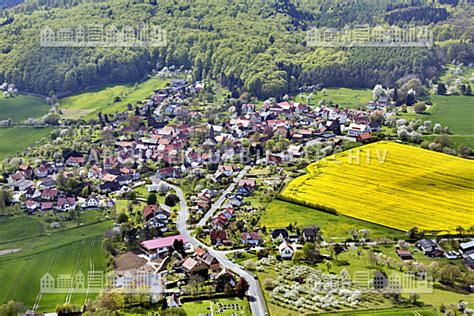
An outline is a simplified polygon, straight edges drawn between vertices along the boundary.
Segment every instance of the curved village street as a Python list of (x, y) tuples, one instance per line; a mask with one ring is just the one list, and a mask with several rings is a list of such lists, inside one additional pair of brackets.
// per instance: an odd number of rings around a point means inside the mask
[[(180, 201), (180, 209), (176, 224), (178, 230), (190, 243), (194, 247), (200, 247), (204, 249), (218, 260), (223, 267), (232, 271), (241, 277), (245, 278), (249, 285), (248, 295), (250, 307), (253, 315), (262, 316), (268, 314), (266, 308), (265, 302), (259, 282), (254, 278), (252, 274), (245, 270), (239, 265), (228, 259), (225, 252), (216, 250), (212, 247), (207, 246), (193, 236), (186, 223), (189, 216), (189, 213), (184, 193), (178, 186), (167, 183), (176, 193)], [(216, 202), (211, 209), (215, 211), (223, 202), (227, 194), (232, 191), (235, 186), (235, 182), (234, 181)], [(250, 168), (248, 165), (239, 175), (237, 179), (241, 179)], [(152, 176), (152, 181), (156, 184), (157, 179)], [(197, 224), (200, 226), (206, 223), (201, 221)], [(208, 212), (208, 217), (212, 216), (212, 212)]]

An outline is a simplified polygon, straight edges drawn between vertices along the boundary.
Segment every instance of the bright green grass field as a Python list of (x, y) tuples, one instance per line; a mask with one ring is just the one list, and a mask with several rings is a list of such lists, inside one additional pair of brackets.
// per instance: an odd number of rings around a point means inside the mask
[(50, 107), (43, 98), (38, 97), (34, 96), (24, 95), (18, 95), (20, 96), (6, 98), (0, 95), (0, 120), (4, 120), (10, 118), (16, 123), (24, 121), (29, 118), (37, 118), (47, 114), (50, 109)]
[(22, 238), (27, 238), (33, 236), (39, 235), (44, 232), (43, 226), (37, 219), (33, 217), (22, 216), (13, 218), (0, 217), (0, 243), (8, 242)]
[(15, 128), (0, 128), (0, 160), (2, 160), (8, 156), (13, 155), (24, 150), (29, 146), (34, 145), (36, 141), (37, 141), (44, 137), (48, 137), (53, 129), (49, 128), (22, 128), (19, 127)]
[[(134, 85), (120, 85), (110, 86), (102, 89), (86, 92), (61, 99), (60, 102), (63, 114), (67, 117), (73, 119), (87, 118), (94, 117), (99, 111), (103, 113), (111, 113), (123, 111), (127, 110), (127, 104), (131, 103), (135, 105), (137, 101), (142, 101), (153, 94), (154, 90), (165, 87), (168, 81), (163, 79), (153, 78), (140, 84)], [(115, 97), (120, 96), (121, 102), (114, 102)]]
[(295, 225), (301, 228), (313, 225), (319, 226), (326, 240), (330, 238), (339, 239), (345, 239), (349, 237), (348, 230), (355, 229), (370, 229), (370, 239), (381, 237), (393, 238), (394, 237), (403, 238), (405, 234), (397, 230), (392, 229), (343, 216), (326, 213), (302, 206), (278, 200), (273, 200), (267, 208), (260, 221), (261, 226), (266, 226), (267, 230), (275, 228), (283, 228), (290, 224)]
[[(332, 88), (327, 88), (325, 96), (322, 91), (320, 91), (313, 93), (313, 98), (310, 104), (316, 106), (317, 106), (319, 101), (324, 99), (328, 102), (331, 101), (335, 104), (339, 104), (340, 107), (345, 108), (357, 108), (360, 106), (364, 106), (373, 99), (372, 91), (368, 89), (361, 89), (339, 88), (338, 89)], [(295, 102), (308, 103), (306, 97), (309, 96), (309, 93), (298, 94), (295, 98)]]
[[(7, 249), (20, 248), (21, 251), (11, 254), (0, 256), (0, 305), (12, 299), (24, 303), (27, 308), (31, 308), (38, 302), (38, 311), (53, 311), (56, 305), (65, 303), (67, 296), (67, 292), (59, 294), (46, 294), (39, 295), (40, 279), (48, 271), (56, 278), (61, 274), (72, 274), (82, 271), (86, 278), (91, 266), (97, 271), (106, 271), (105, 254), (101, 246), (101, 237), (107, 229), (111, 226), (111, 222), (102, 222), (45, 235), (0, 244), (0, 249)], [(87, 297), (85, 293), (78, 293), (72, 292), (69, 299), (72, 304), (83, 305)], [(19, 217), (8, 220), (13, 227), (18, 228), (20, 224), (24, 224), (25, 218)], [(91, 294), (88, 298), (94, 298), (97, 294)], [(29, 232), (30, 236), (35, 232)]]
[[(462, 135), (459, 135), (455, 136), (448, 136), (452, 144), (452, 148), (456, 148), (461, 144), (463, 144), (470, 147), (470, 148), (474, 148), (474, 136)], [(424, 136), (423, 138), (426, 140), (434, 141), (437, 136)]]
[(431, 116), (428, 118), (433, 122), (439, 123), (443, 126), (449, 126), (451, 134), (463, 134), (474, 135), (474, 96), (441, 96), (437, 95), (432, 97), (433, 106), (430, 110)]

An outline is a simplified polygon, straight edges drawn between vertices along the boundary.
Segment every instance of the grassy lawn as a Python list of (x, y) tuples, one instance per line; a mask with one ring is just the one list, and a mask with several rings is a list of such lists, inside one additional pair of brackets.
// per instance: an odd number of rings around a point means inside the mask
[[(150, 194), (147, 189), (147, 185), (143, 185), (133, 189), (137, 195), (137, 198), (147, 199), (149, 194)], [(164, 204), (166, 195), (168, 194), (172, 194), (176, 193), (172, 190), (171, 190), (166, 193), (162, 193), (154, 192), (156, 195), (158, 204)]]
[[(309, 104), (316, 106), (320, 100), (325, 100), (328, 104), (331, 100), (333, 104), (339, 104), (340, 107), (345, 108), (357, 108), (361, 106), (365, 106), (373, 98), (372, 91), (368, 89), (361, 89), (339, 88), (338, 89), (332, 88), (325, 89), (326, 93), (323, 93), (323, 91), (318, 91), (313, 94), (313, 98)], [(295, 98), (295, 102), (308, 103), (307, 99), (308, 93), (298, 94)]]
[(252, 261), (257, 261), (258, 259), (256, 254), (254, 254), (244, 251), (237, 253), (231, 253), (227, 254), (227, 256), (228, 258), (233, 260), (235, 263), (242, 264), (246, 261), (250, 259), (254, 260)]
[(44, 228), (40, 221), (33, 217), (23, 216), (11, 218), (8, 217), (0, 218), (0, 243), (3, 243), (15, 240), (19, 238), (27, 238), (33, 236), (39, 235), (44, 232)]
[(33, 145), (39, 140), (44, 137), (48, 137), (53, 129), (49, 128), (37, 128), (39, 129), (31, 128), (2, 128), (0, 131), (0, 160), (2, 160), (8, 156), (13, 155), (24, 150), (29, 146)]
[(429, 119), (434, 122), (442, 124), (442, 126), (448, 126), (452, 134), (467, 134), (474, 135), (474, 126), (473, 122), (474, 114), (474, 97), (464, 96), (442, 96), (436, 95), (432, 97), (433, 105), (430, 110), (431, 115)]
[[(60, 100), (63, 113), (66, 117), (73, 119), (79, 119), (85, 117), (89, 118), (95, 116), (99, 111), (103, 113), (112, 113), (126, 110), (129, 103), (135, 105), (137, 101), (142, 101), (153, 94), (153, 90), (159, 89), (164, 87), (168, 81), (163, 79), (152, 78), (140, 84), (120, 85), (111, 86), (101, 89), (87, 92), (64, 98)], [(120, 102), (114, 102), (116, 97), (120, 97)]]
[(401, 238), (405, 237), (404, 233), (396, 230), (373, 224), (343, 216), (334, 215), (318, 211), (314, 209), (278, 200), (274, 200), (267, 208), (260, 221), (261, 226), (265, 225), (269, 229), (286, 227), (287, 225), (297, 223), (297, 226), (302, 227), (313, 225), (317, 225), (322, 229), (323, 235), (326, 239), (332, 238), (339, 239), (345, 239), (349, 237), (348, 231), (352, 229), (369, 229), (371, 238), (385, 237), (390, 238), (396, 237)]
[[(224, 299), (218, 299), (198, 301), (191, 302), (187, 302), (183, 304), (182, 308), (186, 311), (187, 315), (197, 315), (201, 314), (220, 315), (226, 316), (237, 315), (251, 315), (250, 309), (247, 300), (243, 300), (236, 298), (226, 298)], [(223, 308), (221, 313), (219, 304), (222, 304)], [(237, 306), (237, 308), (233, 308), (228, 305)], [(226, 306), (227, 304), (227, 308), (224, 308)]]
[(50, 107), (43, 98), (33, 96), (25, 95), (21, 95), (14, 97), (10, 97), (6, 98), (0, 95), (0, 120), (4, 120), (10, 118), (16, 123), (24, 121), (30, 118), (37, 118), (47, 114), (50, 109)]

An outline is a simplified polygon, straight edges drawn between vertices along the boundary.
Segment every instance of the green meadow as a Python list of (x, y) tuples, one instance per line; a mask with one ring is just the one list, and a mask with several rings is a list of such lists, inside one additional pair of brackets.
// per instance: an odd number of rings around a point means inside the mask
[[(433, 105), (428, 112), (429, 115), (424, 116), (423, 119), (430, 120), (434, 123), (440, 123), (443, 127), (448, 126), (452, 135), (449, 137), (454, 147), (456, 147), (463, 144), (474, 148), (474, 126), (473, 122), (474, 114), (474, 96), (446, 96), (434, 95), (432, 98)], [(425, 139), (432, 140), (437, 136), (426, 136)]]
[[(21, 216), (12, 218), (6, 217), (0, 217), (0, 244), (10, 242), (21, 238), (21, 239), (39, 235), (44, 232), (44, 227), (40, 221), (37, 218), (28, 216)], [(28, 229), (24, 230), (26, 226)]]
[(6, 98), (0, 95), (0, 120), (5, 120), (10, 118), (16, 123), (20, 123), (30, 118), (38, 118), (48, 113), (50, 106), (46, 103), (45, 99), (39, 97), (27, 95), (18, 95), (20, 96)]
[(348, 232), (352, 229), (370, 229), (370, 239), (381, 237), (394, 238), (392, 237), (402, 238), (406, 235), (403, 232), (393, 229), (339, 215), (335, 215), (319, 211), (314, 209), (275, 199), (271, 202), (262, 216), (260, 222), (260, 226), (266, 226), (267, 230), (277, 228), (282, 228), (286, 227), (290, 224), (302, 228), (314, 225), (320, 227), (324, 237), (328, 240), (331, 238), (338, 240), (349, 238)]
[(474, 96), (441, 96), (437, 95), (432, 97), (433, 106), (429, 110), (430, 115), (429, 119), (432, 121), (449, 127), (451, 133), (456, 134), (466, 134), (470, 135), (474, 134), (474, 126), (473, 122), (474, 114)]
[[(126, 110), (129, 103), (135, 105), (138, 100), (144, 100), (152, 95), (154, 90), (165, 87), (168, 81), (163, 79), (156, 78), (152, 78), (142, 83), (125, 85), (117, 85), (86, 92), (61, 99), (60, 102), (62, 111), (65, 116), (72, 119), (90, 118), (95, 116), (98, 112), (107, 113), (114, 113)], [(116, 102), (116, 97), (120, 97), (120, 101)]]
[[(101, 245), (101, 240), (105, 231), (111, 226), (110, 222), (95, 223), (52, 233), (45, 233), (40, 221), (33, 217), (16, 217), (7, 219), (3, 218), (0, 221), (0, 250), (18, 249), (17, 252), (0, 256), (0, 283), (2, 287), (0, 291), (0, 303), (5, 303), (11, 300), (23, 302), (27, 308), (36, 307), (38, 311), (53, 311), (56, 305), (64, 303), (68, 300), (72, 304), (82, 305), (87, 298), (93, 298), (96, 294), (88, 296), (84, 293), (65, 292), (60, 294), (40, 293), (40, 280), (43, 275), (48, 272), (55, 278), (63, 274), (73, 275), (81, 271), (87, 280), (87, 274), (92, 266), (95, 271), (106, 271), (106, 265), (105, 254)], [(27, 237), (14, 240), (19, 234), (23, 228), (22, 236)]]
[(367, 89), (334, 88), (327, 88), (320, 91), (314, 92), (312, 100), (311, 99), (309, 103), (307, 98), (311, 93), (304, 93), (298, 94), (295, 98), (295, 102), (308, 103), (312, 105), (317, 106), (320, 100), (325, 100), (328, 104), (331, 100), (334, 105), (337, 104), (343, 108), (353, 108), (364, 107), (373, 98), (371, 90)]
[(15, 127), (11, 128), (0, 128), (0, 160), (2, 160), (8, 156), (14, 155), (17, 153), (22, 151), (28, 147), (33, 145), (39, 140), (44, 137), (48, 137), (53, 129), (49, 128), (30, 128)]

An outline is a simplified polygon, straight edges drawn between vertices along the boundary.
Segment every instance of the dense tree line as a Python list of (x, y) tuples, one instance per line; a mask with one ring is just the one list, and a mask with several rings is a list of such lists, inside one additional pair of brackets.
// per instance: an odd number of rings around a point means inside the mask
[[(173, 66), (193, 69), (194, 79), (214, 78), (234, 92), (248, 91), (260, 97), (285, 95), (303, 85), (321, 84), (327, 86), (372, 87), (377, 83), (392, 85), (401, 77), (414, 75), (426, 81), (435, 75), (447, 58), (465, 62), (473, 59), (472, 44), (462, 41), (432, 48), (344, 48), (311, 47), (307, 42), (306, 30), (312, 27), (339, 27), (361, 23), (382, 22), (387, 11), (386, 1), (296, 1), (282, 0), (258, 2), (243, 0), (210, 2), (182, 0), (160, 2), (119, 0), (108, 2), (96, 0), (65, 0), (54, 8), (31, 3), (19, 5), (10, 14), (14, 19), (13, 23), (0, 27), (0, 81), (14, 82), (19, 89), (37, 93), (64, 95), (77, 92), (86, 88), (141, 80), (154, 69)], [(122, 26), (138, 26), (147, 23), (158, 25), (167, 30), (167, 47), (135, 48), (49, 48), (39, 46), (39, 32), (46, 27), (55, 28), (84, 26), (95, 24)], [(470, 35), (454, 22), (449, 25), (437, 24), (436, 36), (462, 39)], [(463, 15), (457, 9), (453, 15), (466, 22), (472, 21), (472, 15)], [(449, 55), (447, 48), (455, 46)], [(400, 16), (401, 20), (410, 19), (408, 17)], [(406, 7), (389, 12), (398, 12)]]
[(447, 19), (449, 15), (448, 11), (444, 8), (440, 8), (425, 6), (419, 7), (411, 7), (398, 10), (391, 11), (385, 15), (385, 19), (390, 25), (397, 24), (403, 24), (411, 22), (420, 22), (421, 24), (425, 24), (436, 23)]

